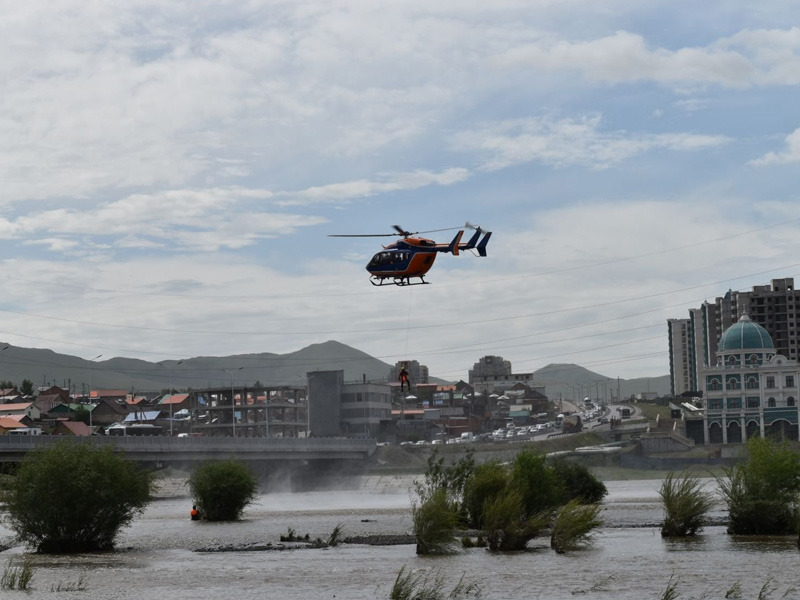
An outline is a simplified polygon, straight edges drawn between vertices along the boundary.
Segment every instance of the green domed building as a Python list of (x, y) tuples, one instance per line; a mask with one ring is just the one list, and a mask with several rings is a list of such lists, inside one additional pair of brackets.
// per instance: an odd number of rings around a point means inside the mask
[(726, 329), (720, 337), (715, 366), (704, 369), (702, 375), (705, 411), (703, 426), (704, 443), (744, 443), (749, 437), (771, 435), (779, 439), (798, 439), (798, 384), (800, 377), (798, 363), (776, 353), (774, 341), (766, 329), (743, 315), (738, 322)]

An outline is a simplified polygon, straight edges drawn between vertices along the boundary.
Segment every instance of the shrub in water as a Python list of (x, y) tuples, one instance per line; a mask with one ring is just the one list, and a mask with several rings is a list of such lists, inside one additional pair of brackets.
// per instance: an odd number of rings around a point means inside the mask
[(119, 530), (130, 523), (134, 516), (141, 512), (151, 497), (152, 477), (110, 447), (98, 447), (86, 442), (69, 443), (65, 441), (31, 451), (21, 465), (7, 497), (8, 522), (21, 540), (34, 546), (39, 553), (71, 553), (107, 550), (112, 548)]
[(509, 477), (507, 469), (503, 466), (496, 462), (489, 462), (477, 466), (473, 476), (466, 484), (463, 497), (463, 505), (469, 525), (476, 528), (484, 528), (484, 507), (486, 503), (500, 496), (506, 489)]
[(551, 534), (551, 546), (558, 554), (585, 546), (590, 542), (592, 530), (602, 524), (598, 517), (600, 509), (599, 505), (583, 505), (577, 500), (572, 500), (561, 508), (556, 517)]
[(593, 504), (601, 502), (608, 492), (606, 487), (585, 465), (572, 461), (561, 459), (553, 462), (552, 466), (554, 473), (562, 491), (561, 502), (565, 503), (575, 498), (585, 504)]
[(664, 480), (659, 491), (659, 495), (662, 501), (665, 514), (665, 518), (661, 527), (661, 534), (665, 537), (681, 537), (694, 535), (703, 526), (708, 512), (714, 503), (711, 494), (703, 490), (702, 482), (688, 473), (684, 473), (680, 479), (676, 479), (674, 473), (670, 472)]
[(445, 554), (453, 552), (453, 544), (458, 521), (457, 515), (448, 499), (445, 488), (439, 488), (418, 505), (414, 504), (412, 508), (412, 516), (414, 531), (417, 543), (416, 551), (418, 555)]
[(510, 487), (518, 491), (521, 495), (525, 517), (530, 517), (551, 509), (559, 505), (561, 498), (561, 489), (554, 470), (546, 464), (546, 455), (530, 450), (522, 450), (517, 455), (511, 467)]
[(253, 501), (256, 495), (257, 487), (256, 479), (249, 469), (242, 463), (232, 460), (224, 461), (210, 461), (202, 464), (192, 473), (189, 483), (193, 499), (200, 513), (200, 518), (209, 521), (234, 521), (239, 519), (245, 507)]
[(753, 438), (747, 441), (747, 459), (744, 463), (725, 470), (725, 477), (717, 478), (721, 494), (729, 509), (729, 533), (752, 535), (796, 533), (800, 511), (798, 507), (798, 496), (800, 492), (800, 456), (789, 447), (763, 438)]
[(488, 548), (493, 551), (517, 551), (524, 550), (528, 542), (532, 539), (549, 523), (550, 515), (548, 511), (529, 517), (525, 510), (522, 494), (517, 490), (512, 488), (508, 488), (501, 494), (486, 501), (483, 511), (484, 527)]

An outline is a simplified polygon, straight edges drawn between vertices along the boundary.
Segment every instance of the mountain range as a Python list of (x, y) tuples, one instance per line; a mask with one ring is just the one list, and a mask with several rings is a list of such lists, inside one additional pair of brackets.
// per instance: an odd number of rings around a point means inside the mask
[[(171, 387), (176, 390), (249, 386), (258, 382), (264, 385), (305, 385), (307, 372), (322, 370), (343, 370), (345, 381), (386, 381), (392, 366), (361, 351), (336, 341), (327, 341), (287, 354), (260, 353), (215, 357), (204, 356), (156, 362), (118, 357), (102, 360), (102, 355), (92, 360), (54, 352), (50, 350), (19, 347), (0, 342), (0, 379), (20, 385), (24, 379), (32, 380), (34, 387), (56, 385), (80, 394), (89, 388), (122, 389), (137, 393), (159, 392)], [(649, 392), (662, 396), (669, 394), (669, 376), (625, 380), (608, 377), (573, 364), (550, 364), (534, 372), (534, 385), (543, 385), (550, 399), (579, 399), (587, 396), (604, 398), (628, 397), (633, 394)], [(431, 382), (446, 383), (440, 379), (431, 377)], [(465, 377), (469, 366), (465, 366)]]

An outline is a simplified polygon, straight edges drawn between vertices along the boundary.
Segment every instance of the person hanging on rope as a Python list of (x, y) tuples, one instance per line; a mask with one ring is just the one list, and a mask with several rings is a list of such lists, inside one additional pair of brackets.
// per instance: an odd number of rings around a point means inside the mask
[(407, 370), (406, 369), (406, 363), (403, 364), (400, 370), (398, 378), (400, 382), (401, 386), (401, 392), (405, 391), (404, 390), (404, 386), (408, 386), (408, 390), (410, 393), (411, 389), (410, 382)]

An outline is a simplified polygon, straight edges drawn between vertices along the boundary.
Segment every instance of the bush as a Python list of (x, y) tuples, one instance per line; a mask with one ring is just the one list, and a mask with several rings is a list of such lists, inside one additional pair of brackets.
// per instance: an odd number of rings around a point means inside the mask
[(526, 514), (522, 494), (516, 489), (507, 488), (503, 493), (487, 501), (483, 509), (484, 521), (484, 529), (489, 550), (496, 551), (520, 551), (525, 549), (528, 542), (549, 524), (550, 515), (548, 511), (530, 517)]
[(665, 537), (682, 537), (695, 535), (705, 522), (707, 514), (713, 504), (713, 499), (711, 495), (703, 490), (702, 483), (694, 476), (685, 472), (680, 480), (676, 479), (673, 472), (670, 472), (662, 483), (659, 493), (664, 507), (665, 517), (661, 527), (661, 535)]
[(793, 534), (797, 532), (799, 518), (798, 499), (800, 492), (800, 457), (789, 446), (761, 438), (752, 438), (747, 443), (747, 462), (725, 470), (726, 477), (717, 478), (721, 494), (728, 507), (729, 515), (728, 533), (751, 535), (778, 534)]
[(439, 489), (444, 489), (449, 502), (459, 509), (465, 487), (474, 474), (476, 467), (473, 450), (469, 449), (459, 461), (449, 465), (445, 465), (444, 457), (438, 455), (438, 449), (434, 449), (428, 459), (424, 482), (415, 481), (415, 488), (420, 500), (424, 501)]
[(511, 468), (510, 486), (520, 492), (525, 516), (529, 518), (549, 510), (559, 505), (561, 498), (561, 489), (554, 470), (546, 464), (546, 455), (530, 450), (522, 450), (517, 454)]
[(417, 555), (446, 554), (452, 553), (455, 534), (458, 523), (458, 517), (447, 497), (445, 488), (439, 488), (418, 505), (414, 504), (412, 508), (412, 517), (415, 535), (417, 543), (416, 550)]
[(598, 517), (600, 509), (599, 505), (583, 505), (577, 500), (572, 500), (560, 509), (556, 517), (551, 534), (551, 547), (558, 553), (562, 553), (582, 547), (590, 543), (592, 530), (602, 524)]
[(8, 522), (22, 541), (33, 545), (39, 553), (71, 553), (107, 550), (113, 548), (115, 538), (122, 527), (128, 525), (150, 500), (152, 477), (109, 447), (98, 447), (88, 443), (70, 443), (62, 442), (31, 451), (21, 465), (7, 497)]
[(584, 465), (576, 462), (560, 459), (552, 463), (553, 470), (562, 492), (561, 503), (566, 503), (575, 498), (584, 504), (593, 504), (601, 502), (608, 492), (606, 486)]
[(473, 477), (466, 484), (463, 496), (463, 506), (467, 516), (468, 524), (472, 527), (480, 529), (484, 528), (484, 508), (486, 504), (501, 495), (507, 487), (509, 478), (507, 469), (496, 462), (488, 462), (476, 467)]
[(242, 463), (232, 460), (224, 461), (211, 461), (201, 464), (191, 475), (189, 483), (193, 499), (200, 514), (200, 518), (209, 521), (234, 521), (239, 519), (245, 507), (253, 501), (256, 495), (257, 487), (257, 481), (249, 469)]

